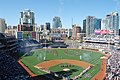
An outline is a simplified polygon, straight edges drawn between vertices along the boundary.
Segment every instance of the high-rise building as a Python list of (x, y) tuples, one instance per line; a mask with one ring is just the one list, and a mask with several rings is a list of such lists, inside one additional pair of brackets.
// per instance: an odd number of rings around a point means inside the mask
[[(100, 31), (101, 27), (101, 19), (96, 18), (93, 16), (87, 16), (85, 21), (84, 19), (83, 22), (83, 29), (84, 33), (86, 28), (86, 36), (90, 36), (92, 33), (93, 35), (96, 29), (98, 30), (99, 29)], [(86, 22), (86, 26), (85, 24)]]
[(6, 26), (5, 19), (0, 18), (0, 32), (4, 33), (6, 28)]
[(35, 23), (35, 21), (34, 12), (29, 9), (25, 9), (24, 11), (20, 12), (20, 24), (23, 24), (21, 25), (25, 24), (34, 25)]
[(83, 31), (81, 32), (86, 33), (86, 20), (87, 19), (83, 20)]
[(87, 16), (86, 19), (86, 36), (89, 36), (94, 33), (94, 18), (96, 17), (92, 16)]
[(40, 31), (50, 31), (51, 30), (50, 25), (50, 23), (48, 22), (46, 22), (45, 25), (40, 25)]
[(111, 31), (115, 34), (118, 35), (119, 33), (119, 16), (117, 12), (113, 12), (107, 15), (106, 16), (106, 21), (105, 25), (106, 29)]
[(97, 30), (101, 30), (101, 19), (95, 18), (94, 21), (94, 29)]
[(43, 31), (44, 29), (44, 25), (40, 25), (40, 31)]
[(53, 18), (53, 23), (52, 28), (60, 28), (58, 27), (62, 28), (62, 23), (60, 19), (60, 17), (57, 17), (57, 16)]
[(79, 38), (78, 34), (81, 33), (81, 27), (78, 25), (74, 24), (72, 30), (72, 39), (74, 39), (74, 40)]
[(50, 30), (51, 28), (49, 27), (51, 27), (49, 22), (46, 22), (45, 24), (46, 26), (46, 30)]
[(18, 31), (34, 31), (36, 29), (34, 29), (36, 25), (35, 22), (34, 12), (29, 9), (25, 9), (24, 11), (20, 12), (20, 19), (18, 27)]
[[(20, 12), (20, 19), (17, 30), (18, 31), (16, 35), (16, 37), (18, 33), (19, 34), (20, 32), (20, 36), (21, 34), (23, 39), (36, 39), (36, 34), (37, 24), (35, 24), (35, 21), (34, 12), (29, 9), (25, 9), (24, 11)], [(22, 32), (22, 34), (21, 33)]]

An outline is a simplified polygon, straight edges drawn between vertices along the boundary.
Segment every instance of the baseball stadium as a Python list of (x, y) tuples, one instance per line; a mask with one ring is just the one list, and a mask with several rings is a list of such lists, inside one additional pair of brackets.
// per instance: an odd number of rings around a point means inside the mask
[(107, 58), (106, 54), (104, 54), (100, 52), (97, 50), (76, 49), (60, 48), (52, 48), (48, 49), (48, 48), (46, 49), (39, 49), (33, 50), (28, 53), (24, 54), (18, 61), (21, 65), (30, 75), (33, 79), (37, 80), (103, 80), (105, 78), (106, 68), (106, 58)]

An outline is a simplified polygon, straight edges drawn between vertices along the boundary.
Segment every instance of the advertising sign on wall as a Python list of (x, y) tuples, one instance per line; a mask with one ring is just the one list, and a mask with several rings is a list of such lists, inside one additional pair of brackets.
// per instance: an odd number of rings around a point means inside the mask
[(18, 39), (22, 39), (23, 37), (22, 32), (17, 32), (16, 38)]
[(36, 32), (32, 32), (32, 38), (36, 39)]
[(95, 34), (101, 34), (101, 30), (95, 30)]
[(26, 31), (26, 33), (24, 30), (23, 34), (23, 38), (30, 39), (32, 38), (32, 33), (30, 31)]

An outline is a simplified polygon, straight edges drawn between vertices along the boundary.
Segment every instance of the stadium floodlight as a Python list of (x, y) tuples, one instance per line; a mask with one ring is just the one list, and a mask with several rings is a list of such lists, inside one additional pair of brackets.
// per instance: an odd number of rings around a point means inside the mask
[(81, 61), (82, 57), (80, 54), (80, 59)]

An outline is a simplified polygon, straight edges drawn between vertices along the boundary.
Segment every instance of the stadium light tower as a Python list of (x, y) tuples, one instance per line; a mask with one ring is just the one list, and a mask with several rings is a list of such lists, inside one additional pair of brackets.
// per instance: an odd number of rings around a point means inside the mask
[(47, 34), (46, 30), (44, 30), (45, 42), (45, 49), (44, 60), (46, 60), (46, 55), (47, 55), (46, 50), (47, 46), (46, 48), (46, 38), (47, 40), (46, 36), (47, 38)]
[(111, 40), (110, 42), (110, 37), (111, 25), (107, 25), (107, 24), (111, 24), (111, 21), (109, 20), (105, 20), (105, 27), (108, 32), (107, 34), (108, 36), (108, 51), (110, 51), (110, 46)]

